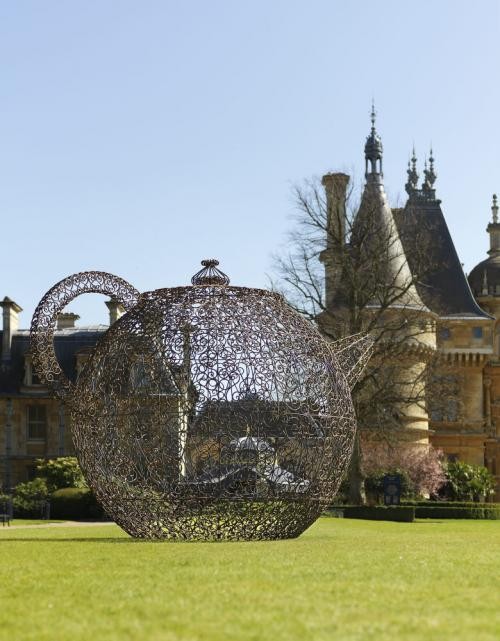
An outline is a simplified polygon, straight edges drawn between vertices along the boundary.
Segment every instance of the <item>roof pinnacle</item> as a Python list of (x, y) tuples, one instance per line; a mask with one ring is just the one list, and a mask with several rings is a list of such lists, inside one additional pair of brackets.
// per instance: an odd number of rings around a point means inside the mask
[(425, 161), (424, 168), (424, 183), (422, 187), (423, 191), (432, 192), (434, 189), (434, 184), (436, 180), (437, 176), (434, 169), (434, 161), (432, 145), (430, 149), (429, 162), (429, 169), (427, 166), (427, 160)]
[(498, 210), (499, 208), (497, 204), (497, 195), (493, 193), (492, 202), (492, 208), (491, 206), (492, 214), (492, 221), (494, 224), (498, 223)]
[(411, 196), (418, 188), (418, 178), (419, 176), (417, 170), (417, 161), (415, 149), (415, 146), (413, 145), (411, 158), (408, 162), (408, 167), (407, 171), (408, 179), (405, 188), (406, 192)]
[(382, 161), (383, 147), (381, 139), (376, 130), (375, 126), (376, 114), (374, 103), (372, 100), (371, 116), (370, 114), (371, 124), (371, 131), (369, 136), (367, 137), (364, 150), (365, 152), (365, 164), (366, 162), (365, 172), (366, 178), (380, 185), (383, 174), (382, 169)]
[(496, 263), (500, 262), (500, 226), (498, 216), (498, 212), (499, 208), (497, 202), (497, 195), (493, 193), (492, 200), (492, 204), (491, 208), (492, 214), (492, 219), (487, 227), (487, 231), (490, 237), (490, 249), (487, 251), (490, 256)]

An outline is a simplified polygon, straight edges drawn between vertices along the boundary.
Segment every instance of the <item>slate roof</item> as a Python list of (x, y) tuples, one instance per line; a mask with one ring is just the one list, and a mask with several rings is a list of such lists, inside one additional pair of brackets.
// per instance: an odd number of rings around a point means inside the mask
[[(93, 325), (95, 326), (68, 328), (54, 331), (54, 342), (57, 359), (66, 376), (73, 382), (76, 378), (76, 354), (82, 350), (92, 348), (104, 331), (109, 327), (105, 325)], [(7, 366), (0, 368), (0, 395), (18, 394), (23, 383), (25, 356), (29, 349), (30, 343), (29, 330), (20, 330), (14, 334), (12, 339), (11, 358)], [(1, 337), (4, 332), (0, 331), (0, 352), (1, 350)]]
[[(192, 434), (207, 435), (214, 435), (219, 429), (222, 433), (246, 435), (247, 429), (261, 429), (265, 431), (266, 437), (277, 437), (293, 435), (297, 433), (303, 434), (307, 431), (312, 436), (323, 436), (321, 416), (314, 417), (307, 410), (307, 406), (302, 407), (302, 403), (297, 402), (295, 408), (297, 414), (285, 410), (279, 402), (249, 398), (231, 401), (212, 401), (205, 403), (191, 426)], [(292, 404), (287, 404), (287, 410), (293, 409)]]
[(468, 277), (468, 281), (475, 296), (483, 295), (484, 279), (484, 275), (486, 274), (487, 295), (500, 295), (500, 262), (496, 259), (490, 257), (481, 262), (472, 269)]
[(417, 285), (418, 293), (426, 306), (441, 317), (463, 319), (489, 320), (493, 318), (481, 309), (475, 300), (462, 267), (441, 208), (439, 200), (426, 200), (410, 197), (403, 209), (394, 209), (393, 213), (402, 243), (411, 269), (414, 274), (422, 273), (421, 281)]
[[(383, 184), (367, 181), (364, 189), (360, 206), (353, 225), (353, 237), (357, 235), (358, 226), (364, 236), (367, 232), (373, 236), (379, 236), (379, 246), (375, 245), (375, 249), (382, 247), (387, 254), (386, 274), (387, 284), (395, 293), (399, 293), (398, 304), (404, 307), (412, 307), (426, 312), (426, 304), (417, 288), (414, 287), (411, 267), (405, 255), (406, 249), (402, 244), (399, 228), (394, 219), (394, 214), (389, 205)], [(374, 301), (375, 306), (379, 301)]]

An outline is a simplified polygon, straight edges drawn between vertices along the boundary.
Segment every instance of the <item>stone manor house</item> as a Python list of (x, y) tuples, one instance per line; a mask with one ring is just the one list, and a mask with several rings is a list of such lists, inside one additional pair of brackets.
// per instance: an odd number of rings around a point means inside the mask
[[(403, 296), (398, 302), (399, 306), (418, 310), (412, 322), (426, 328), (417, 335), (409, 330), (405, 364), (413, 374), (424, 367), (430, 352), (437, 354), (447, 376), (452, 379), (456, 388), (453, 400), (446, 401), (438, 408), (429, 408), (430, 403), (410, 403), (405, 409), (405, 441), (432, 445), (442, 451), (448, 459), (486, 466), (497, 479), (496, 500), (500, 500), (500, 223), (498, 219), (497, 196), (493, 195), (490, 220), (486, 230), (489, 236), (488, 257), (477, 265), (467, 277), (464, 273), (435, 190), (436, 175), (432, 150), (424, 171), (424, 180), (419, 187), (415, 153), (408, 165), (408, 179), (405, 187), (408, 197), (403, 208), (390, 208), (384, 188), (382, 166), (383, 148), (381, 139), (375, 128), (375, 115), (372, 109), (372, 128), (365, 145), (366, 178), (359, 209), (355, 215), (352, 228), (370, 212), (390, 237), (388, 252), (393, 254), (388, 266), (393, 283), (400, 284)], [(341, 173), (329, 173), (322, 180), (326, 196), (328, 237), (343, 239), (345, 230), (345, 201), (349, 177)], [(336, 259), (339, 249), (330, 242), (320, 256), (325, 269), (325, 293), (327, 314), (323, 313), (318, 317), (319, 324), (327, 331), (329, 321), (341, 307), (339, 300), (341, 270)], [(420, 276), (416, 274), (416, 242), (423, 248), (424, 259), (431, 267)], [(424, 390), (424, 397), (430, 398), (429, 390)]]
[[(418, 305), (430, 328), (425, 338), (426, 348), (439, 352), (460, 385), (459, 396), (463, 411), (457, 413), (452, 406), (445, 412), (428, 411), (420, 407), (408, 415), (407, 428), (416, 442), (429, 443), (442, 450), (450, 460), (458, 459), (486, 466), (497, 478), (497, 500), (500, 500), (500, 228), (496, 195), (491, 206), (491, 218), (486, 230), (489, 236), (488, 257), (477, 265), (467, 277), (464, 273), (435, 190), (436, 177), (432, 152), (425, 170), (423, 183), (419, 187), (415, 154), (408, 166), (407, 201), (403, 208), (394, 209), (389, 206), (384, 190), (382, 164), (383, 146), (372, 115), (372, 129), (365, 146), (366, 182), (358, 216), (362, 215), (364, 201), (376, 202), (378, 215), (393, 235), (393, 245), (398, 247), (397, 270), (401, 277), (411, 274), (412, 266), (411, 230), (416, 224), (424, 231), (427, 250), (435, 265), (425, 279), (409, 288), (407, 295)], [(29, 347), (29, 330), (19, 328), (20, 305), (6, 296), (0, 304), (4, 313), (0, 344), (0, 487), (6, 490), (35, 476), (35, 460), (73, 454), (68, 415), (62, 403), (51, 398), (32, 369)], [(108, 326), (77, 326), (78, 315), (65, 313), (60, 315), (54, 337), (56, 354), (67, 377), (75, 380), (96, 341)], [(335, 313), (337, 272), (334, 250), (328, 247), (320, 255), (325, 268), (325, 286), (327, 306)], [(349, 178), (343, 174), (327, 174), (323, 179), (329, 213), (344, 198)], [(107, 301), (110, 325), (123, 313), (123, 308), (115, 301)], [(409, 367), (419, 367), (419, 352), (409, 350)]]

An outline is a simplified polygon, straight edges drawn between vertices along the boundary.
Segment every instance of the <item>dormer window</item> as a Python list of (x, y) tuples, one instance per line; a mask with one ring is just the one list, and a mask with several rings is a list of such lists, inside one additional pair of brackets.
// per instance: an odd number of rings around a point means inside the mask
[(27, 386), (38, 386), (42, 384), (40, 380), (33, 367), (31, 355), (26, 353), (25, 358), (25, 366), (24, 379), (23, 383)]
[(81, 373), (90, 356), (91, 352), (88, 348), (83, 348), (78, 352), (76, 354), (76, 372), (77, 378)]

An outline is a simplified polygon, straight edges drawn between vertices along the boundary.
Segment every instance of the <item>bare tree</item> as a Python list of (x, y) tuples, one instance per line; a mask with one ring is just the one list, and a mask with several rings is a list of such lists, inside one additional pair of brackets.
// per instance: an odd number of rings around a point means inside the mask
[[(344, 174), (327, 174), (321, 183), (316, 179), (294, 188), (293, 192), (296, 208), (293, 227), (288, 238), (288, 254), (275, 257), (275, 268), (278, 278), (277, 287), (295, 308), (318, 325), (322, 332), (333, 341), (340, 341), (350, 335), (362, 332), (370, 333), (375, 340), (373, 358), (353, 390), (353, 399), (358, 419), (358, 430), (349, 472), (350, 501), (362, 501), (363, 475), (361, 457), (364, 433), (392, 443), (401, 440), (404, 433), (418, 434), (419, 424), (427, 428), (427, 406), (425, 393), (429, 377), (442, 382), (439, 393), (434, 395), (434, 402), (446, 403), (455, 385), (438, 362), (435, 349), (435, 316), (423, 303), (418, 294), (418, 286), (425, 281), (425, 274), (436, 267), (429, 262), (426, 240), (430, 236), (421, 229), (413, 230), (415, 234), (421, 233), (421, 240), (415, 237), (406, 243), (396, 226), (394, 212), (389, 209), (383, 191), (376, 185), (365, 190), (360, 203), (354, 204), (352, 188), (348, 189), (349, 178)], [(408, 256), (402, 246), (412, 246), (412, 256)]]

